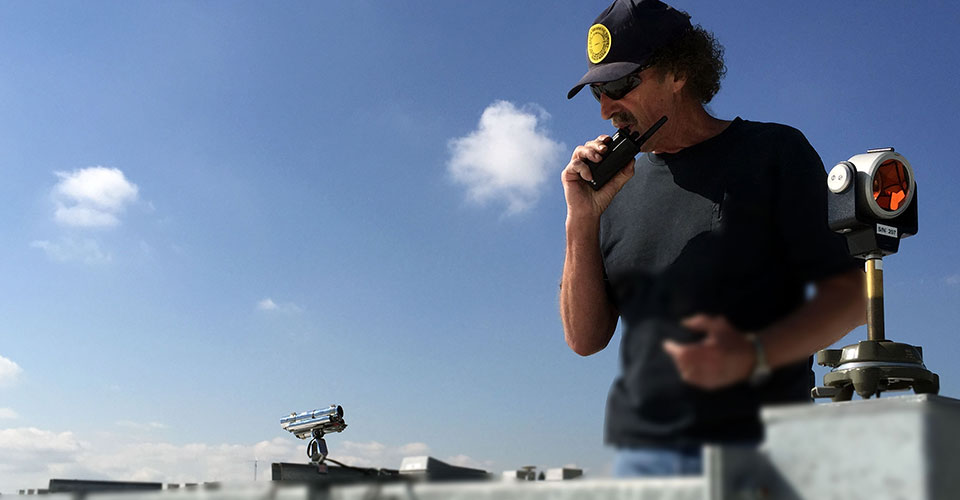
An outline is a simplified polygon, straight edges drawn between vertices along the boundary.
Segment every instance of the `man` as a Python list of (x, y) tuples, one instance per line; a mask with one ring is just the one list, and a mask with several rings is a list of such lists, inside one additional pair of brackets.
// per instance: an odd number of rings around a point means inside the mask
[(570, 98), (586, 85), (599, 101), (601, 116), (616, 127), (642, 133), (663, 115), (669, 121), (643, 145), (643, 154), (596, 192), (586, 183), (593, 178), (584, 160), (599, 161), (609, 146), (605, 134), (576, 148), (561, 176), (567, 204), (566, 253), (559, 300), (567, 344), (584, 357), (604, 349), (622, 320), (621, 369), (608, 397), (605, 440), (618, 448), (614, 471), (617, 476), (700, 472), (700, 447), (705, 443), (757, 444), (762, 438), (759, 406), (808, 400), (813, 381), (810, 357), (865, 321), (863, 275), (839, 238), (827, 228), (825, 174), (820, 158), (799, 131), (783, 125), (713, 118), (703, 107), (718, 90), (723, 71), (722, 50), (710, 33), (690, 25), (689, 16), (655, 0), (618, 0), (599, 16), (588, 32), (589, 71), (568, 94)]

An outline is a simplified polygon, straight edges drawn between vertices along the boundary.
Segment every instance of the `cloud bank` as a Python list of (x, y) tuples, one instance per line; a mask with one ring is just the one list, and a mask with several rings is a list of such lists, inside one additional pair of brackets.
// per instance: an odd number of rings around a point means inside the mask
[(145, 442), (118, 434), (100, 435), (96, 443), (80, 440), (73, 432), (55, 432), (31, 428), (0, 429), (0, 492), (7, 494), (22, 489), (46, 487), (50, 478), (76, 478), (179, 483), (213, 481), (248, 482), (254, 480), (254, 460), (258, 462), (258, 480), (270, 480), (270, 462), (303, 461), (303, 448), (298, 440), (278, 438), (249, 445), (227, 444), (214, 445), (199, 443), (179, 445), (161, 442)]
[[(75, 456), (82, 450), (81, 445), (72, 432), (53, 432), (30, 427), (25, 428), (0, 429), (0, 473), (5, 475), (10, 472), (23, 473), (53, 465), (73, 461)], [(8, 490), (1, 493), (9, 493)]]
[(57, 222), (65, 226), (91, 228), (113, 227), (120, 223), (119, 216), (127, 205), (137, 200), (138, 187), (127, 179), (120, 169), (95, 166), (69, 172), (55, 172), (60, 179), (53, 190), (53, 197), (56, 208), (54, 217)]
[(495, 101), (483, 111), (477, 129), (464, 137), (452, 139), (449, 143), (451, 155), (447, 168), (454, 181), (465, 186), (470, 200), (482, 205), (492, 202), (505, 202), (507, 214), (517, 214), (528, 210), (536, 203), (552, 171), (559, 171), (563, 164), (564, 145), (551, 139), (540, 125), (550, 117), (543, 109), (535, 105), (519, 108), (507, 101)]

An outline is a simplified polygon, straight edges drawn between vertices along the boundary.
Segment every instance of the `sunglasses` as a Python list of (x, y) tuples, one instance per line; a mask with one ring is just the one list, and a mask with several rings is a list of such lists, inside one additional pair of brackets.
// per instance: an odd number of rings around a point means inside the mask
[(597, 101), (601, 102), (601, 94), (613, 100), (618, 100), (624, 97), (639, 85), (642, 81), (640, 74), (644, 70), (649, 66), (645, 66), (632, 73), (613, 81), (589, 85), (591, 92)]

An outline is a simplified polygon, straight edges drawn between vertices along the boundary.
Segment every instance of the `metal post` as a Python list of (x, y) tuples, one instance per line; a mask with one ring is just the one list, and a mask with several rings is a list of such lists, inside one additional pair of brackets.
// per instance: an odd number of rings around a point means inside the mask
[(865, 263), (866, 279), (868, 340), (874, 341), (885, 340), (883, 297), (883, 275), (882, 256), (879, 254), (871, 254), (867, 256)]

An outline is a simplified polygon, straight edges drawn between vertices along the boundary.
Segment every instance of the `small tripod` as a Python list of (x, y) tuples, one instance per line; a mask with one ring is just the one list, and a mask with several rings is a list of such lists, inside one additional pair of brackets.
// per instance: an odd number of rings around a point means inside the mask
[(865, 255), (868, 339), (839, 349), (827, 349), (817, 352), (817, 364), (834, 368), (824, 376), (824, 387), (816, 387), (810, 392), (813, 398), (830, 398), (834, 401), (849, 401), (854, 391), (865, 400), (884, 391), (913, 389), (916, 394), (930, 393), (936, 395), (939, 391), (939, 376), (927, 369), (923, 363), (921, 347), (886, 340), (884, 328), (882, 254), (878, 252)]

